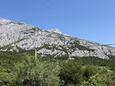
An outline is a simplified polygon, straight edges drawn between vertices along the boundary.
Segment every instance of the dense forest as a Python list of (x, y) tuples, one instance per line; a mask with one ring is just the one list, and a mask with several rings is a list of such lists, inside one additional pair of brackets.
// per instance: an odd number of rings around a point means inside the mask
[(46, 57), (41, 57), (39, 54), (36, 58), (34, 55), (34, 51), (23, 51), (16, 53), (18, 52), (5, 52), (1, 51), (0, 54), (0, 86), (115, 86), (115, 57), (110, 56), (112, 57), (109, 60), (101, 59), (94, 57), (82, 57), (84, 58), (76, 57), (72, 57), (75, 59), (67, 59), (66, 56), (64, 56), (60, 58), (50, 58), (50, 56)]

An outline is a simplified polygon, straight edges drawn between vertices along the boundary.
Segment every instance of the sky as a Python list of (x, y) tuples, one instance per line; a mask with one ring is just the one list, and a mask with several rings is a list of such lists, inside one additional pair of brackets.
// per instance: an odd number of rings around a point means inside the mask
[(115, 0), (0, 0), (0, 17), (23, 22), (37, 26), (44, 29), (48, 29), (57, 28), (63, 32), (71, 35), (77, 37), (84, 39), (93, 41), (105, 44), (108, 44), (115, 43)]

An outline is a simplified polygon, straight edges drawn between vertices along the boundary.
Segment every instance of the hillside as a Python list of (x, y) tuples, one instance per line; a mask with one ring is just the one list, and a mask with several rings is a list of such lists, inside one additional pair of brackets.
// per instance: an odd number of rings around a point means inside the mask
[(115, 59), (112, 58), (108, 60), (90, 57), (85, 58), (81, 58), (77, 57), (73, 60), (69, 60), (64, 57), (62, 57), (66, 59), (59, 58), (61, 59), (51, 58), (49, 57), (45, 58), (39, 57), (41, 56), (34, 57), (34, 51), (28, 51), (14, 52), (4, 51), (0, 51), (0, 86), (115, 86)]
[[(27, 24), (1, 18), (0, 21), (0, 86), (115, 86), (115, 48), (97, 43), (85, 40), (67, 35), (59, 31), (54, 29), (49, 31), (43, 30), (37, 27)], [(85, 58), (80, 58), (83, 57)]]
[(6, 19), (0, 18), (0, 50), (3, 51), (18, 51), (19, 49), (19, 48), (27, 50), (32, 50), (36, 49), (37, 53), (43, 56), (45, 56), (49, 55), (54, 57), (58, 57), (65, 56), (65, 54), (68, 58), (71, 57), (75, 57), (77, 56), (82, 57), (86, 57), (91, 56), (106, 59), (110, 58), (111, 56), (115, 56), (115, 48), (109, 46), (101, 45), (101, 44), (89, 41), (67, 35), (64, 34), (55, 30), (49, 31), (43, 30), (37, 27), (27, 24), (10, 20)]

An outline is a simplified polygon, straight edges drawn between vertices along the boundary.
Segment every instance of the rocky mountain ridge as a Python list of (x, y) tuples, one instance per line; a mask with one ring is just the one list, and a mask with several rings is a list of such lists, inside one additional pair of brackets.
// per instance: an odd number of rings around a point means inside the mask
[(11, 50), (9, 51), (18, 50), (18, 48), (19, 48), (23, 49), (28, 50), (36, 49), (38, 54), (40, 54), (44, 56), (50, 55), (54, 57), (61, 57), (63, 55), (67, 55), (69, 57), (75, 56), (84, 57), (90, 56), (97, 57), (101, 58), (106, 59), (110, 58), (110, 56), (115, 56), (115, 48), (108, 46), (102, 45), (98, 43), (92, 42), (85, 40), (74, 37), (68, 36), (70, 35), (62, 34), (60, 31), (58, 34), (58, 31), (54, 30), (49, 31), (43, 30), (28, 24), (17, 22), (11, 20), (0, 18), (0, 50), (2, 51)]

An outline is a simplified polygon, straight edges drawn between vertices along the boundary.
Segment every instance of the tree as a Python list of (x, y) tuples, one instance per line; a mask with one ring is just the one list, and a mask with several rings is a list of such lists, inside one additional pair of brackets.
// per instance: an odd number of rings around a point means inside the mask
[(51, 62), (41, 61), (37, 59), (35, 61), (34, 57), (32, 57), (28, 56), (24, 63), (19, 66), (18, 68), (19, 68), (18, 72), (18, 76), (17, 80), (19, 85), (24, 86), (60, 86), (60, 80), (58, 76), (59, 72), (59, 66), (57, 64), (53, 64), (53, 62)]

